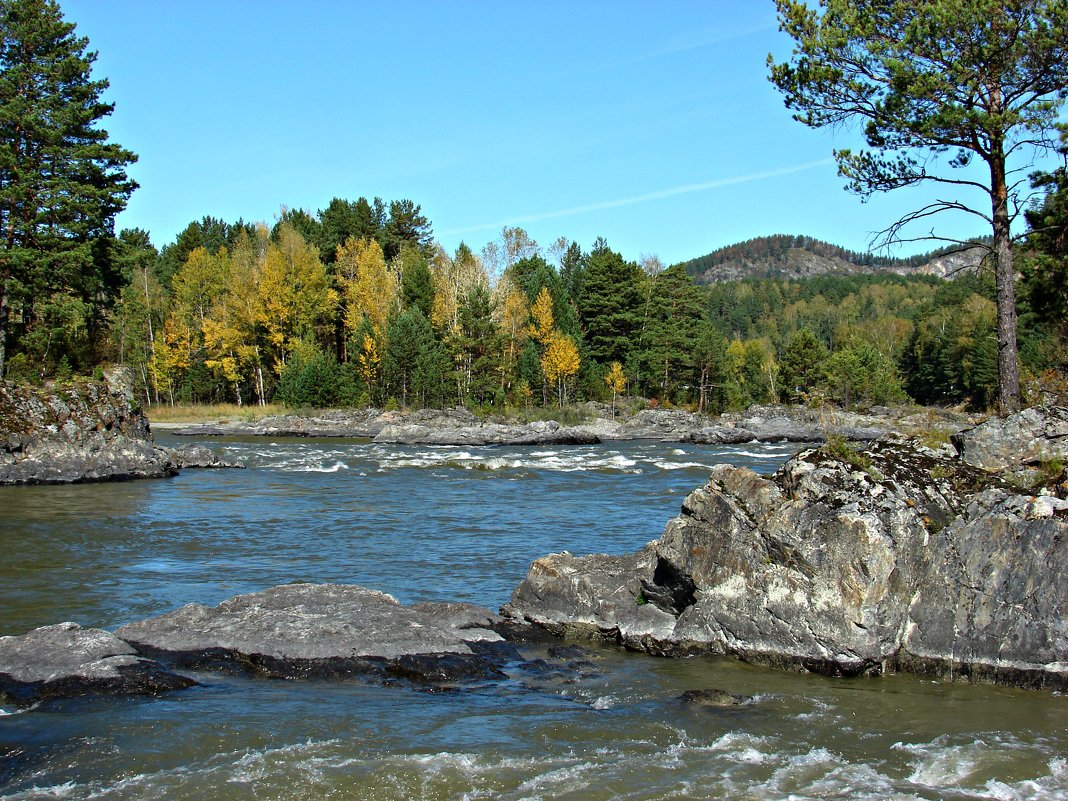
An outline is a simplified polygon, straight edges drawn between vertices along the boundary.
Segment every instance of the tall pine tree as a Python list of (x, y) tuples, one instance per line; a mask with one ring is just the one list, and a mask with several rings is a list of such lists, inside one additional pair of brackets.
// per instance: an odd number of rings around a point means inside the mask
[(97, 125), (113, 111), (113, 105), (100, 100), (108, 81), (90, 77), (96, 54), (87, 50), (88, 40), (75, 35), (75, 25), (64, 21), (61, 10), (53, 0), (0, 0), (0, 233), (0, 376), (7, 360), (13, 311), (27, 328), (36, 322), (39, 304), (55, 295), (77, 298), (100, 286), (94, 276), (93, 241), (112, 234), (114, 217), (123, 207), (136, 186), (123, 169), (137, 158), (132, 152), (108, 141), (108, 133)]

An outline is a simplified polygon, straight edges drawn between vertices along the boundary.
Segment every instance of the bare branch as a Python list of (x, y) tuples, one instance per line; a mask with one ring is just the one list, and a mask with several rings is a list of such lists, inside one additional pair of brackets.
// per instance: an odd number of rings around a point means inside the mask
[(932, 230), (929, 236), (914, 238), (905, 238), (901, 234), (904, 228), (920, 220), (931, 217), (946, 211), (956, 211), (968, 213), (983, 219), (987, 224), (992, 224), (990, 217), (955, 201), (944, 201), (940, 200), (919, 209), (905, 214), (885, 229), (876, 233), (871, 240), (873, 246), (885, 248), (909, 242), (932, 240), (937, 241), (961, 243), (961, 240), (935, 235)]

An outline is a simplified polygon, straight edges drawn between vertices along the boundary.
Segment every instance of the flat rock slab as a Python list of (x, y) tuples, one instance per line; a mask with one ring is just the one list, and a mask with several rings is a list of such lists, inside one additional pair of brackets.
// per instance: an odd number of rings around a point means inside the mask
[(0, 698), (24, 705), (48, 698), (70, 697), (96, 693), (150, 695), (191, 686), (197, 682), (167, 670), (154, 661), (138, 656), (130, 645), (109, 632), (98, 629), (84, 629), (72, 621), (36, 629), (24, 635), (0, 637)]
[(318, 584), (289, 584), (230, 599), (213, 608), (193, 603), (164, 615), (121, 627), (116, 633), (143, 654), (172, 658), (179, 664), (202, 668), (234, 668), (268, 676), (290, 678), (335, 677), (358, 673), (430, 683), (475, 680), (499, 675), (495, 664), (485, 655), (504, 645), (502, 637), (488, 627), (497, 617), (484, 608), (457, 604), (421, 604), (416, 607), (402, 605), (390, 595), (354, 585)]

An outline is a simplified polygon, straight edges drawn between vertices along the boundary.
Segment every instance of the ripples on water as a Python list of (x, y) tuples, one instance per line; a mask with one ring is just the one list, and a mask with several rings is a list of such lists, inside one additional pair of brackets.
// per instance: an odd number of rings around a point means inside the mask
[[(546, 676), (530, 675), (518, 664), (504, 683), (442, 694), (348, 683), (267, 681), (201, 674), (204, 686), (156, 699), (76, 699), (24, 711), (0, 710), (0, 799), (665, 799), (669, 798), (1068, 799), (1068, 703), (1060, 696), (984, 687), (952, 686), (906, 677), (845, 681), (769, 671), (716, 659), (660, 660), (599, 648), (578, 663)], [(553, 551), (624, 553), (656, 538), (688, 492), (705, 482), (710, 465), (726, 460), (769, 473), (793, 452), (791, 446), (700, 447), (653, 443), (542, 449), (391, 447), (353, 440), (211, 440), (207, 444), (249, 465), (246, 471), (189, 471), (172, 480), (75, 487), (0, 488), (5, 557), (0, 563), (0, 635), (69, 619), (110, 628), (194, 601), (213, 604), (235, 594), (294, 580), (355, 582), (387, 591), (404, 601), (460, 599), (495, 607), (506, 601), (533, 559)], [(675, 699), (686, 690), (708, 686), (755, 697), (752, 703), (731, 709), (689, 709)]]

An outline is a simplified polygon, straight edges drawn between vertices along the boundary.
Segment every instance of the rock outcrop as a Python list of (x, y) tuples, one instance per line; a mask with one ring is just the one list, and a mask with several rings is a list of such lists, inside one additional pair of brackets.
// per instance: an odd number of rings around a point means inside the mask
[(409, 683), (431, 690), (504, 678), (503, 666), (524, 663), (516, 647), (498, 632), (515, 634), (514, 640), (523, 642), (523, 628), (482, 607), (454, 602), (401, 605), (391, 595), (354, 585), (288, 584), (232, 598), (213, 608), (194, 603), (158, 617), (129, 624), (113, 633), (66, 623), (43, 627), (19, 636), (0, 637), (0, 702), (26, 706), (42, 700), (92, 694), (156, 694), (197, 684), (182, 671), (241, 673), (261, 677), (294, 679), (355, 677), (385, 683)]
[[(730, 465), (716, 466), (707, 485), (688, 495), (680, 516), (669, 522), (661, 539), (629, 557), (553, 555), (535, 561), (504, 613), (568, 634), (587, 633), (655, 654), (717, 653), (765, 664), (839, 675), (874, 674), (893, 669), (1036, 687), (1068, 689), (1068, 502), (1055, 496), (1060, 476), (1044, 488), (1022, 489), (979, 467), (985, 457), (925, 448), (917, 442), (890, 435), (857, 452), (843, 447), (802, 451), (769, 479)], [(1048, 444), (1056, 442), (1065, 410), (1048, 410), (1040, 416), (1047, 426), (1032, 425), (1033, 412), (987, 423), (961, 435), (961, 443), (1004, 441), (1022, 427)]]
[(84, 381), (46, 391), (0, 382), (0, 484), (47, 484), (166, 477), (179, 471), (172, 454), (152, 441), (147, 418), (135, 406), (122, 369), (108, 372), (105, 382)]
[(22, 706), (53, 698), (98, 694), (153, 695), (194, 685), (195, 681), (166, 669), (155, 661), (138, 656), (133, 648), (110, 632), (98, 629), (84, 629), (74, 623), (67, 622), (36, 629), (24, 635), (0, 637), (0, 701), (12, 701)]
[(239, 467), (243, 465), (222, 460), (207, 447), (200, 445), (185, 445), (175, 449), (162, 447), (153, 441), (148, 419), (135, 403), (126, 370), (118, 368), (105, 372), (105, 381), (79, 381), (66, 385), (40, 389), (0, 382), (0, 484), (55, 484), (166, 477), (176, 475), (181, 468), (203, 467)]

